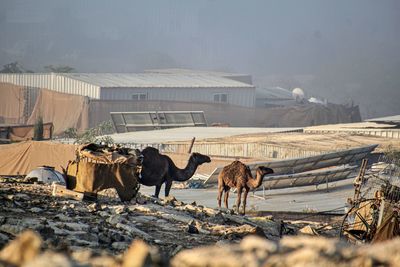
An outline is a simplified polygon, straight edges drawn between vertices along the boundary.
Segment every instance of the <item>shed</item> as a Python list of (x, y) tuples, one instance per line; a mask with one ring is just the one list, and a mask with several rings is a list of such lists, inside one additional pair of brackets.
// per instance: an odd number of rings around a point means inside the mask
[(92, 99), (103, 100), (126, 100), (139, 101), (158, 100), (231, 104), (246, 107), (254, 107), (255, 103), (255, 87), (250, 84), (233, 79), (207, 73), (48, 73), (44, 74), (36, 73), (24, 73), (22, 74), (0, 74), (0, 82), (33, 88), (43, 88), (63, 93), (87, 96)]

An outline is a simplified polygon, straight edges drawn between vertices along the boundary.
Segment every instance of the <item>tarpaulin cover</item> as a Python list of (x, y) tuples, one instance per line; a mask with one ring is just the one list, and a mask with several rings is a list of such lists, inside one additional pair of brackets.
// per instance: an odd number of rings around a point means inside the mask
[(32, 170), (43, 165), (55, 167), (56, 170), (62, 172), (61, 165), (65, 168), (70, 160), (72, 161), (76, 158), (75, 153), (76, 146), (74, 145), (62, 144), (43, 141), (26, 141), (14, 144), (0, 145), (0, 175), (26, 175)]
[(129, 201), (135, 196), (139, 188), (137, 177), (137, 169), (130, 165), (123, 163), (106, 164), (80, 161), (81, 162), (73, 162), (68, 165), (67, 172), (67, 188), (75, 191), (82, 192), (96, 193), (107, 188), (115, 188), (119, 196), (122, 201)]
[(22, 123), (21, 118), (22, 120), (24, 110), (25, 102), (23, 87), (7, 83), (0, 83), (0, 124), (17, 124)]
[(75, 191), (82, 192), (96, 193), (107, 188), (115, 188), (121, 200), (128, 201), (135, 196), (139, 188), (138, 178), (141, 167), (142, 159), (140, 151), (135, 149), (129, 149), (118, 147), (111, 147), (103, 146), (91, 143), (79, 146), (77, 150), (79, 157), (76, 161), (70, 163), (67, 168), (67, 178), (66, 180), (67, 188)]
[(315, 104), (311, 104), (307, 105), (291, 106), (286, 107), (262, 109), (257, 109), (256, 116), (256, 125), (261, 125), (267, 127), (302, 127), (316, 125), (349, 122), (360, 121), (361, 119), (358, 107), (346, 107), (342, 105), (330, 104), (326, 106)]
[(89, 107), (88, 105), (89, 101), (87, 97), (76, 95), (60, 93), (44, 89), (41, 89), (32, 113), (28, 120), (27, 124), (34, 124), (38, 116), (42, 116), (44, 122), (53, 122), (54, 128), (54, 135), (59, 135), (69, 128), (75, 128), (79, 131), (82, 131), (88, 128), (88, 113)]

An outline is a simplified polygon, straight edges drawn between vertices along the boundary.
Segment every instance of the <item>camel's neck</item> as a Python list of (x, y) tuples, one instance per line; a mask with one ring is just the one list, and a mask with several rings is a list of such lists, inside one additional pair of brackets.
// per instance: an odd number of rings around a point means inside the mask
[(173, 180), (183, 182), (181, 181), (185, 181), (191, 178), (197, 169), (198, 165), (194, 160), (193, 157), (190, 157), (188, 162), (185, 168), (183, 169), (178, 168), (173, 162), (174, 161), (170, 160), (170, 164), (169, 173), (171, 177)]
[(261, 175), (258, 171), (255, 178), (251, 177), (250, 176), (246, 184), (252, 189), (258, 188), (261, 184), (263, 179), (263, 175)]

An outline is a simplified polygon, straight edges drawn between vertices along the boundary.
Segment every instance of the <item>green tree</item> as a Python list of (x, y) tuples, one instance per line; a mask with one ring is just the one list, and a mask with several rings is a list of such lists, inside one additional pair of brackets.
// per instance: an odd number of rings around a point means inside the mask
[(71, 127), (64, 131), (64, 136), (67, 138), (76, 138), (78, 137), (77, 130), (76, 128)]
[(48, 65), (44, 67), (45, 71), (49, 72), (62, 73), (69, 73), (75, 71), (75, 69), (69, 66), (63, 65), (53, 66), (55, 65)]
[(40, 141), (44, 139), (43, 119), (42, 116), (39, 116), (36, 121), (34, 127), (34, 137), (33, 139), (37, 141)]
[(79, 144), (92, 143), (96, 143), (100, 144), (103, 143), (109, 145), (110, 145), (114, 144), (114, 140), (109, 136), (105, 135), (113, 132), (113, 125), (111, 121), (105, 121), (93, 128), (90, 128), (85, 131), (81, 134), (77, 135), (75, 142), (75, 143)]
[(3, 69), (0, 70), (0, 73), (22, 73), (26, 72), (31, 73), (34, 71), (27, 70), (21, 66), (21, 64), (16, 61), (14, 62), (12, 62), (5, 65), (3, 65)]

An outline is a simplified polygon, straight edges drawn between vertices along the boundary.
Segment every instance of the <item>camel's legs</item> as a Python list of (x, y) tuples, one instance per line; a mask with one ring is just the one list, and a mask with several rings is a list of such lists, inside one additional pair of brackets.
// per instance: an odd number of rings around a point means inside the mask
[(165, 186), (165, 197), (169, 196), (169, 194), (173, 181), (171, 180), (167, 180)]
[(237, 211), (239, 214), (239, 209), (241, 201), (241, 196), (243, 187), (242, 189), (242, 187), (238, 187), (237, 190), (237, 199), (236, 201)]
[(228, 209), (228, 201), (230, 189), (229, 187), (225, 187), (224, 189), (225, 193), (224, 198), (225, 208)]
[(249, 190), (249, 188), (245, 188), (243, 202), (243, 214), (245, 214), (246, 207), (247, 197)]
[(221, 201), (223, 192), (223, 188), (224, 187), (220, 186), (218, 188), (218, 194), (217, 199), (219, 208), (221, 208)]
[(157, 199), (159, 197), (160, 189), (161, 189), (161, 185), (156, 185), (155, 191), (155, 195), (154, 195)]

